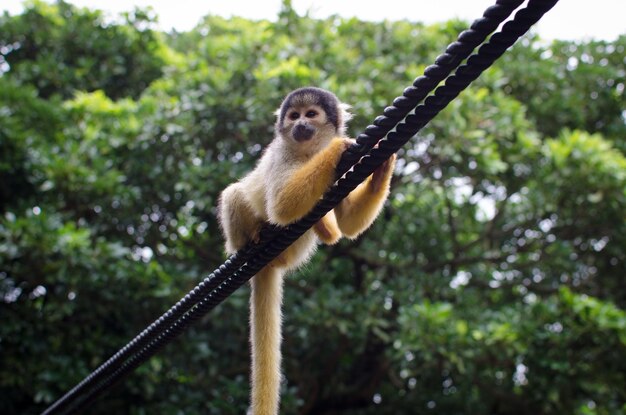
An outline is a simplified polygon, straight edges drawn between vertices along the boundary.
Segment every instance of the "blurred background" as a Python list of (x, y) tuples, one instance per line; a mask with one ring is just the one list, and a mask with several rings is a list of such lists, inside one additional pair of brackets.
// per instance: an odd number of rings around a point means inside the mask
[[(390, 198), (376, 225), (356, 241), (320, 248), (313, 261), (286, 281), (283, 414), (626, 414), (626, 101), (626, 36), (621, 3), (596, 1), (588, 12), (562, 15), (574, 5), (584, 12), (589, 2), (563, 1), (401, 151)], [(308, 84), (330, 89), (352, 106), (351, 136), (358, 134), (492, 2), (474, 2), (467, 13), (441, 2), (420, 5), (449, 13), (421, 18), (421, 8), (379, 18), (335, 9), (328, 3), (273, 2), (255, 16), (243, 2), (233, 11), (216, 4), (174, 23), (170, 11), (123, 2), (5, 2), (0, 24), (0, 414), (38, 414), (154, 320), (225, 259), (214, 209), (219, 191), (251, 169), (273, 134), (273, 112), (290, 90)], [(247, 287), (244, 287), (87, 410), (94, 414), (242, 414), (248, 403)], [(404, 5), (390, 0), (389, 7), (397, 13)], [(179, 2), (183, 9), (196, 2)]]

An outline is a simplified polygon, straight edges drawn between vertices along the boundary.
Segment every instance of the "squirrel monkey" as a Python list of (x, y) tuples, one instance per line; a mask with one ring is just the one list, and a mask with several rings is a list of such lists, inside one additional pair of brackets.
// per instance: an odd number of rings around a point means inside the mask
[[(323, 89), (308, 87), (295, 90), (286, 97), (276, 112), (275, 137), (265, 150), (255, 169), (239, 181), (227, 187), (220, 196), (218, 209), (221, 228), (225, 236), (227, 254), (233, 254), (249, 241), (258, 241), (260, 229), (265, 222), (284, 226), (296, 221), (306, 215), (335, 181), (335, 170), (342, 154), (354, 141), (345, 137), (345, 124), (351, 117), (347, 110), (348, 106), (340, 102), (334, 94)], [(381, 166), (339, 204), (275, 259), (256, 274), (251, 281), (252, 288), (250, 310), (252, 367), (251, 372), (251, 408), (254, 415), (278, 415), (281, 374), (281, 309), (284, 274), (306, 262), (313, 253), (319, 240), (326, 244), (334, 244), (343, 236), (353, 239), (369, 227), (379, 213), (389, 193), (389, 185), (395, 163), (395, 154)]]

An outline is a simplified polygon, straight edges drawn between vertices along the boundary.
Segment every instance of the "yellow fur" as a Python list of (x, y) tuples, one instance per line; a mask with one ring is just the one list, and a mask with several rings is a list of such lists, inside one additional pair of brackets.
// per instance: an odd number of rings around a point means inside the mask
[(252, 368), (251, 372), (252, 384), (251, 401), (253, 405), (253, 415), (273, 415), (278, 413), (279, 401), (279, 394), (275, 392), (280, 389), (281, 374), (280, 370), (281, 364), (281, 353), (280, 346), (282, 339), (282, 332), (281, 328), (282, 316), (281, 311), (283, 284), (282, 279), (282, 273), (268, 264), (252, 279), (252, 293), (250, 306), (251, 322), (251, 334)]
[(375, 219), (382, 208), (389, 194), (390, 182), (395, 164), (395, 154), (391, 158), (347, 196), (334, 210), (339, 228), (343, 235), (351, 239), (355, 238), (370, 226)]
[(326, 245), (332, 245), (338, 242), (342, 235), (341, 231), (339, 228), (334, 212), (330, 211), (319, 221), (314, 225), (313, 229), (318, 238)]
[(339, 138), (334, 138), (327, 147), (315, 155), (305, 163), (284, 183), (283, 187), (271, 202), (270, 210), (273, 214), (272, 218), (277, 224), (286, 225), (299, 219), (308, 213), (319, 200), (322, 194), (328, 189), (335, 179), (335, 168), (343, 152), (347, 146), (347, 140)]
[[(339, 136), (345, 129), (344, 120), (349, 118), (344, 105), (336, 101), (339, 123), (333, 126), (321, 107), (308, 101), (316, 99), (316, 94), (309, 91), (293, 101), (295, 106), (284, 109), (297, 113), (298, 117), (286, 117), (282, 123), (277, 122), (277, 136), (268, 147), (254, 170), (238, 182), (227, 187), (220, 196), (218, 212), (221, 226), (226, 239), (226, 250), (230, 255), (243, 247), (249, 241), (258, 241), (259, 230), (266, 221), (280, 225), (287, 225), (304, 217), (334, 182), (337, 164), (346, 148), (352, 143), (349, 139)], [(335, 210), (328, 213), (252, 279), (251, 312), (252, 383), (251, 406), (253, 415), (278, 415), (281, 377), (281, 312), (283, 279), (286, 272), (305, 263), (313, 253), (319, 240), (327, 244), (335, 244), (343, 234), (352, 239), (369, 227), (380, 211), (389, 192), (389, 180), (393, 171), (393, 157), (345, 199)], [(304, 138), (293, 131), (297, 124), (306, 124), (315, 131), (312, 137)]]

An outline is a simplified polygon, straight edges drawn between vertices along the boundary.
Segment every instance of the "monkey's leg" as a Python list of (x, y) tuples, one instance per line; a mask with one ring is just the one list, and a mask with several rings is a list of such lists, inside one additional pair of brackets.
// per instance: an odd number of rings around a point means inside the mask
[(220, 223), (226, 236), (226, 250), (228, 254), (232, 254), (241, 248), (250, 240), (257, 242), (261, 226), (263, 222), (256, 214), (248, 202), (244, 191), (240, 183), (236, 183), (227, 187), (220, 196), (219, 205), (219, 213)]
[(281, 347), (282, 335), (281, 331), (282, 317), (281, 308), (282, 302), (283, 280), (282, 271), (269, 264), (252, 278), (251, 310), (252, 388), (251, 397), (252, 415), (278, 415), (281, 374)]
[(338, 226), (336, 218), (334, 212), (331, 210), (321, 219), (313, 226), (314, 231), (320, 240), (324, 243), (328, 245), (332, 245), (338, 242), (342, 235), (342, 234)]
[(348, 139), (334, 138), (324, 150), (316, 154), (294, 173), (275, 194), (271, 195), (269, 202), (270, 221), (282, 225), (286, 225), (301, 218), (310, 211), (335, 179), (335, 170), (342, 154), (351, 143)]
[(356, 237), (370, 226), (380, 212), (389, 193), (390, 182), (395, 164), (396, 157), (393, 155), (384, 163), (378, 169), (353, 191), (334, 209), (339, 227), (344, 235), (352, 239)]

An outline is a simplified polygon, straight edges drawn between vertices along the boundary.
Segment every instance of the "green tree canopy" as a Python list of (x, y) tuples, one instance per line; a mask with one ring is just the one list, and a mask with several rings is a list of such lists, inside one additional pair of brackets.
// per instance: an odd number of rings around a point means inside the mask
[(41, 97), (48, 98), (54, 94), (58, 94), (65, 98), (71, 97), (75, 91), (93, 91), (101, 89), (113, 99), (129, 96), (136, 98), (154, 80), (160, 77), (165, 63), (164, 51), (158, 35), (151, 27), (155, 20), (149, 11), (137, 9), (124, 15), (124, 23), (109, 23), (104, 17), (102, 12), (79, 8), (61, 0), (54, 4), (49, 4), (39, 0), (33, 0), (25, 4), (26, 8), (22, 15), (11, 16), (6, 13), (0, 17), (0, 64), (5, 76), (36, 87)]

